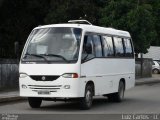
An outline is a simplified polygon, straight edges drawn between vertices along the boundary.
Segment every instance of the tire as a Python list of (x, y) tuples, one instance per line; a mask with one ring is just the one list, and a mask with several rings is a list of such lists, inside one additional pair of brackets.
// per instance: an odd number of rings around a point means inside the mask
[(87, 110), (91, 108), (93, 100), (93, 86), (91, 85), (87, 85), (85, 91), (85, 96), (84, 97), (80, 99), (80, 108), (84, 110)]
[(157, 69), (153, 69), (152, 72), (154, 74), (158, 74), (159, 72), (159, 70)]
[(28, 102), (31, 108), (40, 108), (42, 101), (42, 99), (41, 98), (37, 98), (29, 97), (28, 100)]
[(120, 81), (118, 91), (117, 93), (114, 93), (107, 95), (109, 101), (114, 102), (121, 102), (124, 98), (125, 85), (124, 84), (122, 81)]

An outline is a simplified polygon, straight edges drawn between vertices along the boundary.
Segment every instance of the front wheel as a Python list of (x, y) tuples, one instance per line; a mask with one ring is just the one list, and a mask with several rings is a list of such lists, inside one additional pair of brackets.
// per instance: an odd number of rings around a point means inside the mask
[(81, 105), (80, 108), (86, 110), (91, 108), (93, 99), (93, 87), (91, 85), (87, 85), (85, 91), (85, 95), (82, 99), (81, 97), (80, 104)]
[(28, 100), (29, 104), (31, 108), (39, 108), (42, 102), (42, 99), (40, 98), (29, 97)]

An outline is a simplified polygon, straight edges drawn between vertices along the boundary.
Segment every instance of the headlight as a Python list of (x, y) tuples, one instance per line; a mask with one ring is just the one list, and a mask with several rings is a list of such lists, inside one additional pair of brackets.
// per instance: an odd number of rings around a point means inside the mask
[(78, 74), (76, 73), (68, 73), (61, 75), (65, 78), (78, 78)]
[(28, 76), (26, 73), (20, 73), (19, 76), (20, 78), (24, 78)]

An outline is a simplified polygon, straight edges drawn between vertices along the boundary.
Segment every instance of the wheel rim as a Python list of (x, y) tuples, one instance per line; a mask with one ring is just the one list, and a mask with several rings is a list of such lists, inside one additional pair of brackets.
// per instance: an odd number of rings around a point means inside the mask
[(158, 70), (154, 70), (154, 74), (158, 74)]
[(86, 93), (86, 102), (89, 107), (92, 103), (92, 94), (90, 90), (89, 89)]

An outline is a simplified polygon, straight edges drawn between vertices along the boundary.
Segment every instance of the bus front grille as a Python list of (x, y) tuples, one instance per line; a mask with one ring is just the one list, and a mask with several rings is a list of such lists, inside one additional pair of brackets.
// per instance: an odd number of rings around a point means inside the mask
[(28, 85), (28, 87), (34, 91), (43, 90), (48, 90), (52, 92), (57, 92), (57, 90), (61, 89), (62, 85), (55, 85), (51, 86), (47, 85), (46, 86), (42, 85)]
[(40, 76), (35, 75), (31, 75), (30, 78), (36, 81), (53, 81), (59, 78), (61, 76), (49, 76), (43, 75), (45, 76), (40, 75)]

